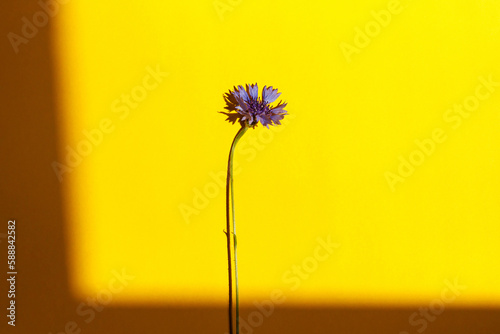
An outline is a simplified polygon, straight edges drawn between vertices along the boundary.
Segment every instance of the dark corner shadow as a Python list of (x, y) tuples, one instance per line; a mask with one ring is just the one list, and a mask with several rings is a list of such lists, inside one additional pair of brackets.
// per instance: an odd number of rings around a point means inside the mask
[[(58, 152), (57, 95), (54, 72), (55, 66), (51, 38), (50, 25), (40, 28), (37, 34), (25, 44), (21, 44), (17, 55), (6, 37), (9, 32), (20, 34), (23, 17), (31, 18), (40, 8), (37, 0), (2, 0), (0, 5), (2, 37), (0, 87), (2, 94), (2, 118), (0, 122), (1, 150), (0, 176), (1, 226), (0, 233), (4, 233), (7, 220), (15, 218), (17, 225), (17, 264), (18, 276), (16, 296), (17, 310), (17, 324), (15, 328), (8, 326), (4, 315), (7, 298), (7, 284), (0, 284), (1, 332), (24, 334), (73, 333), (97, 334), (120, 333), (226, 333), (226, 309), (212, 307), (182, 308), (145, 306), (127, 307), (106, 307), (91, 320), (88, 313), (84, 316), (76, 312), (79, 302), (70, 295), (68, 280), (68, 264), (64, 197), (62, 188), (51, 166), (53, 161), (58, 161), (62, 152)], [(241, 334), (258, 333), (389, 333), (398, 334), (402, 331), (418, 334), (423, 325), (410, 326), (409, 318), (417, 309), (367, 308), (291, 308), (281, 305), (268, 317), (264, 316), (262, 322), (252, 309), (243, 309), (242, 316), (249, 323)], [(425, 333), (473, 333), (500, 334), (500, 309), (453, 309), (449, 308), (434, 321), (429, 321)], [(2, 254), (6, 251), (6, 240), (0, 235)], [(6, 271), (1, 269), (1, 281), (5, 282)]]

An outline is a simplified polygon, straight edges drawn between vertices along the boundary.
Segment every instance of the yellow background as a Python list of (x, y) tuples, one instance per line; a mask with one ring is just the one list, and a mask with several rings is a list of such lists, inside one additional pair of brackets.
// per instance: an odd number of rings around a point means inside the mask
[[(455, 304), (500, 306), (499, 274), (500, 164), (500, 87), (455, 129), (443, 118), (448, 109), (474, 95), (481, 76), (500, 80), (499, 56), (500, 8), (499, 1), (403, 1), (402, 10), (348, 61), (341, 50), (342, 42), (355, 46), (356, 31), (375, 21), (371, 11), (387, 10), (390, 1), (302, 2), (251, 0), (219, 1), (232, 9), (218, 13), (212, 1), (160, 1), (126, 2), (116, 0), (101, 2), (69, 1), (55, 20), (61, 108), (60, 119), (64, 129), (60, 152), (76, 148), (86, 140), (83, 130), (98, 129), (103, 119), (111, 120), (113, 128), (72, 171), (62, 175), (70, 220), (72, 289), (76, 296), (90, 296), (109, 283), (111, 271), (123, 268), (136, 277), (113, 303), (226, 304), (225, 201), (223, 187), (215, 187), (210, 173), (223, 173), (231, 141), (238, 128), (224, 121), (222, 94), (234, 85), (249, 83), (276, 86), (289, 104), (286, 124), (271, 131), (260, 127), (247, 133), (239, 146), (236, 159), (240, 167), (235, 180), (241, 302), (267, 299), (275, 288), (283, 290), (289, 303), (404, 305), (438, 299), (447, 279), (468, 286)], [(430, 138), (435, 128), (442, 128), (447, 138), (413, 173), (391, 191), (385, 172), (397, 172), (400, 156), (407, 157), (418, 148), (414, 141)], [(284, 273), (314, 254), (318, 237), (329, 237), (341, 246), (293, 292), (283, 278)], [(169, 73), (123, 120), (113, 110), (112, 104), (141, 84), (151, 67)], [(195, 208), (195, 194), (208, 188), (213, 191), (202, 208)], [(198, 210), (186, 219), (181, 210), (188, 207)]]

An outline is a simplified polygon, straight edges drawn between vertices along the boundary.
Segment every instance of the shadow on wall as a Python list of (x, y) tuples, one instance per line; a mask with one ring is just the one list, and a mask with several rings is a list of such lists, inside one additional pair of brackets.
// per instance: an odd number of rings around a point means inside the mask
[[(2, 94), (2, 119), (0, 123), (1, 142), (0, 187), (2, 226), (12, 219), (16, 219), (17, 244), (16, 327), (7, 325), (6, 316), (2, 315), (2, 332), (22, 334), (45, 333), (89, 334), (128, 333), (226, 333), (226, 308), (186, 308), (138, 306), (134, 307), (104, 307), (98, 302), (76, 300), (69, 294), (67, 244), (65, 237), (65, 202), (60, 185), (51, 167), (52, 161), (60, 161), (57, 150), (58, 133), (57, 114), (57, 94), (54, 76), (54, 63), (52, 55), (50, 22), (39, 29), (34, 37), (20, 44), (16, 53), (8, 36), (10, 32), (21, 34), (22, 17), (30, 17), (40, 8), (37, 0), (2, 0), (0, 11), (3, 17), (1, 21), (2, 44), (0, 85)], [(278, 305), (273, 309), (243, 309), (242, 334), (257, 333), (324, 333), (328, 332), (349, 334), (364, 333), (454, 333), (500, 333), (500, 309), (448, 309), (436, 318), (433, 314), (424, 313), (411, 317), (420, 309), (352, 308), (288, 308)], [(7, 304), (7, 283), (0, 286), (1, 303), (4, 311)], [(6, 255), (7, 244), (4, 235), (0, 235), (0, 247)], [(1, 282), (5, 282), (6, 270), (2, 270)]]

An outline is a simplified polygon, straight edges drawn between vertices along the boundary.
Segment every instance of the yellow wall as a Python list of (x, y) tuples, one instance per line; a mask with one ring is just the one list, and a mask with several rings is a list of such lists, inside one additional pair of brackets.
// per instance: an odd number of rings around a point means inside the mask
[[(436, 298), (455, 280), (462, 288), (455, 304), (500, 306), (499, 274), (500, 238), (500, 130), (500, 2), (491, 0), (473, 1), (409, 0), (339, 2), (323, 1), (298, 2), (253, 0), (108, 2), (69, 1), (55, 19), (56, 53), (62, 106), (60, 116), (64, 129), (61, 152), (77, 151), (59, 162), (67, 168), (59, 172), (68, 200), (72, 254), (71, 269), (74, 295), (87, 296), (107, 285), (115, 270), (124, 269), (135, 277), (126, 290), (116, 296), (115, 303), (226, 303), (225, 204), (223, 178), (229, 145), (238, 128), (224, 121), (222, 94), (235, 84), (256, 83), (278, 87), (289, 106), (284, 126), (270, 130), (260, 128), (247, 132), (237, 151), (236, 194), (241, 298), (243, 303), (269, 298), (273, 290), (281, 289), (288, 303), (368, 304), (407, 305)], [(335, 243), (331, 254), (321, 251), (318, 238)], [(402, 159), (418, 166), (409, 166)]]

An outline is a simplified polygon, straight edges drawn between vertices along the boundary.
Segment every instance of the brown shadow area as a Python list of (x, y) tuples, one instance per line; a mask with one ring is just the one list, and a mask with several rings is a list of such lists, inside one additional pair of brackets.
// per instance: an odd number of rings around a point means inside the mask
[[(69, 294), (68, 265), (64, 199), (61, 186), (51, 166), (53, 161), (58, 161), (62, 152), (58, 152), (57, 96), (49, 25), (39, 28), (37, 34), (26, 43), (20, 45), (16, 54), (7, 36), (10, 31), (21, 36), (24, 16), (30, 20), (40, 7), (37, 1), (17, 0), (2, 0), (0, 7), (2, 18), (0, 24), (2, 37), (0, 86), (2, 101), (0, 127), (0, 200), (1, 206), (0, 235), (1, 262), (0, 305), (1, 332), (25, 334), (44, 333), (84, 333), (89, 334), (126, 333), (226, 333), (226, 308), (206, 307), (183, 308), (146, 306), (120, 307), (105, 306), (102, 310), (83, 314), (77, 310), (82, 301), (77, 301)], [(410, 333), (500, 333), (500, 309), (447, 309), (437, 317), (427, 318), (425, 329), (420, 315), (410, 324), (410, 317), (419, 309), (327, 307), (323, 308), (289, 308), (281, 304), (268, 314), (256, 313), (256, 309), (244, 309), (242, 315), (245, 320), (241, 334), (256, 333), (323, 333), (327, 332), (353, 334), (370, 333), (399, 333), (403, 331)], [(16, 327), (7, 326), (6, 311), (7, 303), (6, 264), (7, 244), (5, 236), (9, 219), (16, 219), (17, 272), (16, 291)]]
[[(418, 308), (352, 308), (348, 307), (304, 308), (289, 308), (285, 306), (277, 306), (273, 311), (266, 314), (255, 309), (242, 311), (241, 334), (260, 333), (264, 334), (271, 333), (328, 333), (351, 334), (385, 333), (404, 334), (400, 332), (441, 334), (454, 333), (498, 333), (500, 329), (500, 311), (495, 309), (446, 309), (439, 316), (429, 316), (428, 320), (423, 316), (414, 317), (414, 323), (410, 325), (409, 318), (413, 313), (419, 312)], [(112, 308), (104, 311), (106, 314), (88, 325), (88, 333), (177, 333), (205, 333), (222, 334), (227, 332), (226, 309), (202, 308), (178, 309), (166, 307), (162, 308), (146, 308)]]

